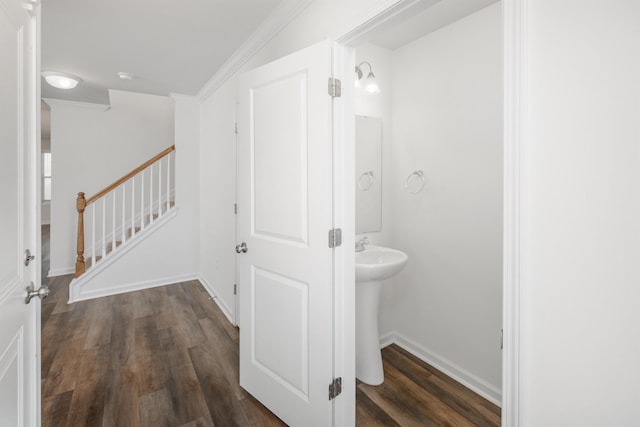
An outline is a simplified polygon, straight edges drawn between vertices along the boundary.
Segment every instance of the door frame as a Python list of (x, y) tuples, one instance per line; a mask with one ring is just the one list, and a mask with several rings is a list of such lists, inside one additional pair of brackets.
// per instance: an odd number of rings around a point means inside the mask
[[(502, 426), (517, 427), (520, 423), (520, 409), (522, 398), (520, 383), (522, 360), (520, 336), (522, 332), (521, 315), (522, 309), (521, 291), (525, 286), (526, 269), (525, 254), (528, 240), (527, 225), (527, 214), (529, 203), (527, 187), (530, 180), (526, 166), (529, 142), (527, 135), (529, 125), (526, 107), (529, 103), (528, 80), (527, 72), (529, 47), (528, 20), (528, 0), (501, 0), (502, 8), (503, 54), (503, 283), (502, 295), (503, 354), (502, 363)], [(420, 10), (432, 4), (432, 0), (399, 0), (393, 5), (350, 30), (336, 40), (343, 48), (343, 60), (354, 68), (354, 47), (364, 41), (373, 33), (393, 26)], [(355, 163), (354, 143), (355, 131), (347, 118), (343, 117), (342, 137), (344, 142), (342, 152), (344, 163), (349, 157)], [(355, 393), (351, 396), (350, 388), (346, 386), (347, 394), (342, 402), (336, 402), (335, 412), (341, 412), (341, 419), (348, 420), (350, 398), (355, 409)], [(353, 85), (343, 84), (343, 91), (345, 112), (354, 100)], [(354, 185), (350, 173), (341, 177), (346, 188), (339, 189), (344, 193)], [(342, 254), (343, 267), (354, 268), (354, 260), (347, 254)], [(345, 227), (345, 245), (352, 246), (353, 242), (347, 240), (355, 229), (355, 224), (348, 224), (354, 228)], [(337, 214), (347, 215), (350, 204), (336, 206)], [(340, 356), (343, 364), (347, 364), (349, 355), (346, 350)], [(336, 338), (348, 334), (349, 330), (336, 330)], [(344, 172), (349, 168), (349, 164), (338, 164)], [(352, 303), (345, 294), (345, 307)], [(345, 275), (345, 284), (349, 283)]]
[[(33, 206), (33, 210), (29, 213), (30, 217), (29, 223), (34, 224), (35, 228), (30, 234), (31, 241), (28, 245), (34, 249), (35, 258), (32, 267), (34, 271), (32, 275), (34, 284), (39, 288), (42, 284), (41, 264), (42, 258), (41, 225), (42, 188), (41, 121), (41, 5), (40, 0), (29, 0), (25, 8), (29, 11), (30, 19), (29, 25), (31, 49), (29, 61), (23, 75), (28, 79), (28, 91), (26, 95), (32, 98), (33, 104), (27, 120), (29, 131), (26, 135), (28, 146), (25, 151), (26, 155), (25, 160), (29, 166), (27, 170), (32, 180), (29, 192), (31, 198), (30, 202)], [(30, 304), (31, 313), (30, 317), (33, 341), (29, 344), (29, 348), (35, 350), (34, 373), (27, 378), (32, 382), (30, 386), (32, 393), (32, 407), (35, 411), (34, 427), (42, 425), (41, 358), (41, 299)]]
[(333, 169), (334, 227), (342, 229), (342, 244), (334, 249), (334, 274), (333, 335), (334, 345), (333, 378), (342, 377), (343, 392), (338, 398), (333, 400), (333, 426), (355, 426), (356, 391), (355, 350), (355, 253), (353, 249), (355, 242), (355, 123), (354, 119), (355, 105), (355, 85), (349, 84), (355, 65), (355, 50), (339, 42), (334, 42), (332, 50), (332, 76), (342, 81), (342, 94), (337, 102), (333, 102), (332, 110)]

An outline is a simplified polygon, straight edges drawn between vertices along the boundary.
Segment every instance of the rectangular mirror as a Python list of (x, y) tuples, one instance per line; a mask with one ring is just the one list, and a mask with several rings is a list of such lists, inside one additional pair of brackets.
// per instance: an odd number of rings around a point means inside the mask
[(381, 231), (382, 193), (382, 120), (378, 118), (360, 116), (356, 116), (356, 207), (356, 234)]

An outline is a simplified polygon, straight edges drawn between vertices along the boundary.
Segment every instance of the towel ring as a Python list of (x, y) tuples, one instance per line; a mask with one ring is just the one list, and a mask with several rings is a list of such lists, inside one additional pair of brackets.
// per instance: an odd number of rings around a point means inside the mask
[(374, 179), (373, 174), (374, 176), (373, 171), (367, 171), (360, 175), (359, 179), (358, 180), (358, 186), (360, 190), (365, 191), (369, 190), (372, 187)]
[(406, 180), (405, 187), (408, 192), (412, 194), (416, 194), (422, 191), (425, 185), (424, 174), (422, 170), (417, 170), (408, 175)]

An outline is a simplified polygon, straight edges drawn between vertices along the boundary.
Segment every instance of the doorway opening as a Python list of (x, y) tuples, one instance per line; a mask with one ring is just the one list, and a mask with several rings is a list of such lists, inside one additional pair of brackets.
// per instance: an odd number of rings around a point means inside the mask
[[(356, 124), (356, 242), (366, 236), (372, 246), (390, 247), (407, 253), (409, 261), (402, 271), (382, 285), (379, 296), (379, 338), (383, 353), (385, 382), (377, 388), (358, 381), (356, 398), (376, 407), (383, 413), (401, 415), (411, 409), (417, 417), (428, 416), (428, 410), (419, 408), (419, 403), (406, 398), (406, 408), (393, 407), (384, 396), (396, 384), (427, 396), (443, 390), (428, 381), (435, 371), (476, 392), (478, 396), (470, 395), (471, 406), (454, 415), (491, 425), (500, 425), (500, 405), (502, 397), (502, 318), (503, 142), (502, 13), (501, 2), (454, 2), (446, 0), (435, 4), (424, 2), (415, 9), (403, 11), (372, 29), (355, 30), (341, 41), (354, 48), (355, 65), (365, 64), (364, 73), (373, 72), (381, 92), (373, 94), (357, 87), (355, 93), (355, 114), (361, 117), (376, 118), (382, 121), (382, 134), (379, 143), (358, 140), (359, 129)], [(436, 373), (432, 380), (439, 384), (443, 379)], [(366, 153), (373, 147), (378, 147), (379, 154)], [(381, 159), (380, 164), (365, 164), (372, 159)]]
[(48, 275), (50, 266), (51, 199), (51, 186), (52, 178), (51, 158), (52, 154), (51, 145), (51, 108), (43, 101), (41, 101), (41, 163), (40, 161), (41, 169), (41, 224), (41, 284), (46, 285), (48, 282)]

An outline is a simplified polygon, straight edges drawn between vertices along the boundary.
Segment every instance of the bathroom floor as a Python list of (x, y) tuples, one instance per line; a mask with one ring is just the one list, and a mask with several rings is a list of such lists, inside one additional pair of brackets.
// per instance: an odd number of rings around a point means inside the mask
[(377, 386), (372, 386), (359, 382), (357, 386), (357, 426), (445, 426), (449, 425), (462, 426), (500, 426), (500, 408), (404, 350), (396, 345), (390, 345), (382, 350), (385, 378), (384, 384)]
[[(76, 303), (67, 304), (70, 275), (49, 279), (51, 294), (42, 304), (42, 426), (213, 426), (284, 426), (280, 420), (238, 385), (238, 330), (229, 323), (198, 281), (194, 281)], [(357, 386), (357, 426), (499, 426), (501, 413), (498, 408), (396, 346), (384, 348), (385, 383), (375, 388), (359, 382)]]

